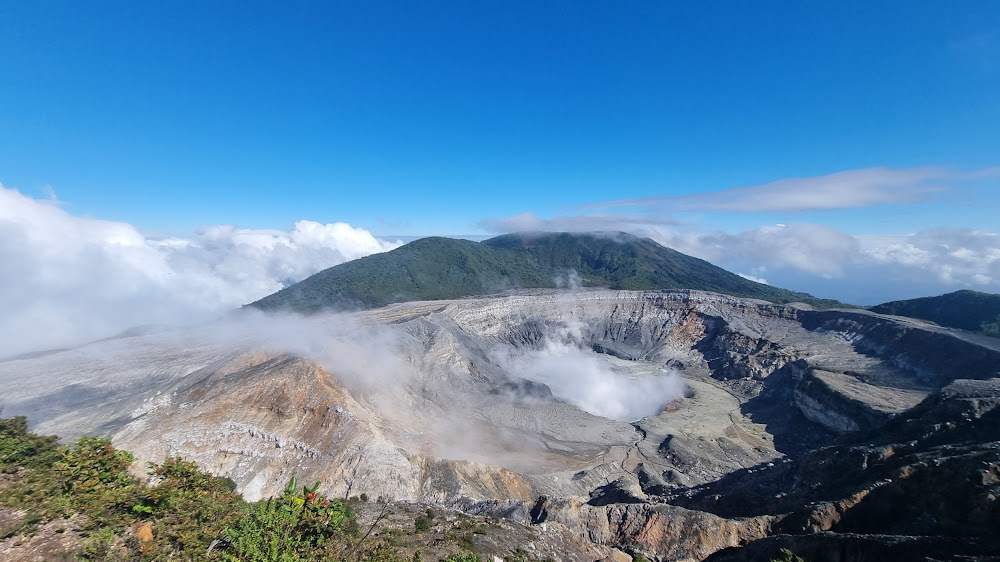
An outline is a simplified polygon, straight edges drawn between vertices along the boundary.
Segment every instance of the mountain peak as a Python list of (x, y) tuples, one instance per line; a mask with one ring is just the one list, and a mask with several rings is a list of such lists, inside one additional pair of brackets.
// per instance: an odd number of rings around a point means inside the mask
[(310, 312), (326, 309), (369, 308), (413, 300), (438, 300), (493, 294), (515, 289), (552, 288), (571, 270), (577, 273), (583, 286), (635, 290), (666, 290), (693, 289), (783, 303), (796, 301), (828, 306), (840, 304), (833, 301), (822, 301), (805, 293), (794, 292), (750, 281), (707, 262), (662, 246), (650, 239), (619, 232), (570, 233), (566, 232), (519, 232), (499, 236), (480, 242), (438, 237), (423, 238), (388, 252), (373, 255), (332, 267), (250, 305), (264, 310), (283, 309)]

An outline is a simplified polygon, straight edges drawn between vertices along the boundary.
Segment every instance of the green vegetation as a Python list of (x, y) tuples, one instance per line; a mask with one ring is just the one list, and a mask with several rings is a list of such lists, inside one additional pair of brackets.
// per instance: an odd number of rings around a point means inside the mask
[[(302, 487), (293, 479), (280, 496), (248, 504), (236, 493), (233, 481), (201, 471), (194, 463), (175, 457), (148, 466), (152, 485), (128, 472), (135, 458), (102, 438), (85, 436), (72, 445), (61, 445), (55, 436), (39, 436), (29, 431), (25, 417), (0, 419), (0, 539), (22, 540), (30, 536), (73, 537), (74, 552), (66, 552), (60, 541), (52, 539), (54, 557), (107, 561), (198, 560), (224, 560), (236, 562), (314, 562), (331, 560), (365, 562), (399, 562), (410, 559), (421, 562), (420, 549), (405, 558), (391, 542), (400, 538), (399, 532), (373, 533), (391, 512), (387, 503), (369, 527), (360, 530), (354, 511), (363, 501), (328, 498), (319, 492), (320, 483)], [(479, 562), (465, 534), (450, 542), (450, 562)], [(417, 516), (429, 529), (435, 513), (428, 509)], [(462, 522), (454, 531), (476, 532), (475, 524)]]
[(933, 297), (928, 297), (884, 303), (870, 308), (873, 312), (910, 317), (930, 321), (940, 325), (972, 331), (1000, 338), (1000, 295), (966, 290), (961, 290), (951, 293)]
[(462, 553), (455, 555), (450, 556), (445, 559), (444, 562), (481, 562), (478, 556), (473, 553), (469, 552), (462, 552)]
[(433, 510), (428, 509), (424, 512), (418, 513), (414, 521), (415, 532), (425, 532), (431, 529), (434, 516)]
[[(160, 482), (151, 487), (128, 473), (133, 458), (130, 453), (114, 448), (107, 439), (86, 436), (70, 446), (58, 445), (56, 437), (35, 435), (27, 430), (27, 420), (23, 417), (0, 419), (0, 472), (7, 476), (0, 485), (0, 508), (26, 511), (17, 522), (2, 529), (2, 538), (34, 534), (43, 523), (63, 520), (62, 529), (73, 522), (81, 536), (79, 557), (84, 560), (155, 559), (173, 552), (189, 553), (188, 560), (205, 559), (204, 554), (227, 526), (235, 522), (246, 504), (235, 492), (231, 481), (202, 472), (192, 463), (174, 457), (159, 465), (150, 464), (150, 475)], [(148, 522), (157, 531), (145, 541), (134, 530)]]
[(507, 290), (529, 288), (552, 288), (572, 271), (576, 272), (583, 286), (635, 290), (702, 290), (781, 303), (804, 302), (820, 307), (843, 306), (841, 303), (750, 281), (704, 261), (659, 245), (653, 241), (619, 233), (606, 234), (536, 234), (503, 235), (481, 242), (435, 237), (418, 240), (392, 251), (359, 259), (327, 269), (250, 305), (265, 310), (285, 309), (308, 313), (327, 309), (374, 308), (397, 302), (448, 299), (499, 293)]
[[(414, 518), (412, 507), (398, 507), (404, 525), (374, 533), (394, 512), (380, 501), (381, 510), (365, 528), (360, 528), (354, 511), (368, 504), (361, 501), (330, 498), (319, 493), (320, 483), (300, 487), (294, 477), (280, 496), (248, 504), (236, 493), (233, 481), (204, 472), (193, 463), (175, 456), (149, 465), (150, 483), (129, 473), (134, 457), (100, 437), (85, 437), (70, 445), (61, 445), (55, 436), (40, 436), (29, 431), (25, 417), (0, 419), (0, 539), (17, 543), (33, 536), (32, 554), (47, 544), (49, 559), (74, 559), (86, 561), (151, 561), (158, 560), (256, 562), (424, 562), (424, 548), (436, 549), (440, 562), (483, 562), (473, 549), (473, 538), (488, 531), (492, 523), (463, 515), (442, 515), (421, 507)], [(537, 562), (521, 547), (509, 551), (505, 558), (513, 562)], [(801, 558), (784, 551), (778, 562), (803, 562)], [(635, 554), (633, 561), (646, 562), (642, 554)], [(406, 529), (412, 520), (416, 533)]]
[(524, 548), (519, 547), (512, 551), (506, 558), (507, 562), (529, 562), (530, 559), (528, 553)]
[(789, 549), (782, 548), (780, 551), (780, 556), (777, 558), (771, 560), (770, 562), (807, 562), (802, 557), (798, 556)]
[[(351, 507), (344, 502), (317, 494), (319, 483), (298, 490), (294, 477), (281, 496), (249, 505), (238, 522), (224, 530), (222, 534), (229, 546), (223, 553), (224, 560), (254, 562), (296, 562), (349, 559), (358, 546), (354, 538), (358, 536), (358, 530)], [(372, 551), (365, 551), (360, 558), (368, 560), (382, 557), (372, 555)]]

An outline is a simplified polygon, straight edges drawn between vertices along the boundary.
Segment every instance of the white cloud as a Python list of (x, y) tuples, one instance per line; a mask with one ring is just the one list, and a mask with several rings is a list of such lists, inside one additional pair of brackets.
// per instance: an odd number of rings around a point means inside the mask
[(681, 233), (665, 230), (651, 230), (646, 234), (659, 242), (734, 271), (766, 271), (770, 284), (809, 292), (858, 304), (874, 304), (881, 301), (939, 294), (965, 288), (989, 292), (1000, 292), (1000, 234), (966, 229), (940, 229), (895, 236), (853, 236), (825, 226), (805, 224), (790, 224), (784, 228), (766, 226), (737, 233)]
[(543, 219), (531, 213), (523, 213), (509, 218), (489, 219), (480, 222), (480, 227), (497, 232), (511, 232), (527, 230), (580, 232), (621, 231), (652, 239), (666, 246), (720, 265), (739, 257), (751, 267), (791, 267), (816, 275), (829, 278), (840, 276), (845, 266), (857, 252), (858, 241), (850, 236), (825, 226), (802, 223), (792, 223), (761, 227), (734, 234), (717, 231), (701, 232), (677, 229), (671, 221), (650, 220), (634, 216), (601, 215), (597, 216), (587, 215), (567, 216)]
[(843, 275), (846, 266), (857, 257), (858, 241), (853, 237), (826, 226), (803, 223), (790, 223), (783, 226), (764, 226), (733, 234), (719, 231), (705, 232), (676, 231), (660, 228), (650, 229), (646, 235), (660, 243), (719, 265), (730, 264), (753, 267), (766, 267), (770, 269), (791, 268), (824, 278), (835, 278)]
[(63, 210), (54, 199), (37, 200), (0, 185), (0, 310), (0, 357), (29, 350), (77, 344), (87, 340), (107, 336), (138, 324), (177, 323), (208, 317), (253, 301), (320, 270), (345, 261), (396, 247), (398, 243), (377, 239), (367, 231), (344, 223), (324, 224), (299, 220), (290, 231), (241, 229), (231, 226), (212, 226), (184, 238), (150, 238), (129, 224), (74, 216)]
[(682, 196), (666, 196), (618, 200), (591, 204), (589, 208), (623, 207), (649, 207), (677, 212), (692, 211), (725, 212), (796, 212), (867, 207), (886, 204), (914, 202), (945, 188), (942, 182), (957, 181), (997, 174), (995, 169), (961, 173), (941, 168), (927, 167), (902, 169), (874, 168), (850, 170), (826, 175), (802, 178), (787, 178), (756, 186), (731, 188), (713, 192)]
[(652, 239), (666, 246), (720, 265), (738, 257), (750, 267), (792, 267), (816, 275), (829, 278), (841, 275), (844, 267), (857, 252), (857, 239), (825, 226), (801, 223), (794, 223), (762, 227), (733, 234), (718, 231), (702, 232), (683, 230), (670, 226), (669, 222), (643, 220), (639, 217), (624, 217), (617, 222), (614, 215), (591, 216), (587, 215), (541, 219), (528, 212), (508, 219), (492, 219), (480, 222), (481, 226), (499, 232), (509, 232), (518, 230), (513, 226), (532, 224), (531, 230), (580, 232), (607, 231), (621, 231)]
[(768, 281), (764, 278), (740, 272), (736, 272), (736, 274), (745, 279), (759, 283), (764, 284), (768, 284)]
[(863, 238), (863, 255), (874, 263), (885, 266), (896, 272), (907, 270), (933, 276), (937, 282), (958, 287), (973, 287), (997, 290), (1000, 286), (1000, 234), (968, 229), (938, 229), (897, 237), (877, 237)]
[[(964, 229), (933, 230), (898, 236), (853, 236), (825, 226), (791, 223), (783, 227), (765, 226), (733, 234), (720, 232), (678, 232), (660, 228), (648, 229), (644, 234), (663, 244), (734, 271), (768, 271), (767, 278), (770, 284), (862, 304), (872, 304), (884, 300), (939, 294), (965, 288), (1000, 293), (1000, 234)], [(755, 281), (758, 275), (743, 275)]]
[[(631, 215), (616, 223), (613, 215), (603, 215), (593, 222), (588, 215), (543, 219), (526, 214), (518, 217), (532, 216), (535, 230), (564, 230), (577, 232), (618, 230), (653, 239), (661, 244), (736, 272), (748, 279), (858, 304), (873, 304), (886, 300), (936, 294), (967, 288), (990, 292), (1000, 292), (1000, 234), (966, 229), (941, 229), (896, 236), (854, 236), (823, 225), (800, 223), (761, 226), (734, 233), (683, 229), (664, 222), (645, 222)], [(502, 219), (481, 222), (484, 227), (492, 225), (500, 232), (512, 223)]]

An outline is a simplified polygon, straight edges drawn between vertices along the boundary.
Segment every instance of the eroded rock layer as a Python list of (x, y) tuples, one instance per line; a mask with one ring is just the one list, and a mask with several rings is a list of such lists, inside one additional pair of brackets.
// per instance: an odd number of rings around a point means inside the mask
[[(1000, 351), (990, 341), (917, 323), (858, 311), (820, 311), (696, 292), (538, 291), (491, 298), (400, 304), (364, 313), (306, 319), (241, 317), (185, 331), (120, 338), (31, 359), (0, 363), (6, 413), (30, 415), (37, 429), (69, 436), (102, 432), (147, 461), (180, 454), (233, 479), (250, 499), (277, 493), (292, 475), (323, 482), (327, 493), (420, 502), (500, 514), (525, 523), (561, 525), (582, 539), (659, 559), (697, 559), (774, 534), (856, 533), (980, 536), (996, 523), (997, 423), (993, 422)], [(903, 500), (927, 487), (939, 490), (922, 504)], [(954, 522), (972, 512), (974, 521), (962, 535)]]

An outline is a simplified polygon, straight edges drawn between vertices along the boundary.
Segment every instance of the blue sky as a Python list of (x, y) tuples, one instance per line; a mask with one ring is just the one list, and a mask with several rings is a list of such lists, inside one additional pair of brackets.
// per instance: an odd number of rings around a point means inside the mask
[[(372, 2), (284, 3), (10, 2), (0, 10), (0, 177), (4, 185), (32, 193), (50, 187), (74, 212), (129, 222), (147, 231), (179, 233), (207, 224), (284, 228), (296, 220), (345, 221), (383, 235), (477, 232), (480, 219), (529, 211), (544, 216), (576, 213), (575, 205), (613, 199), (702, 192), (868, 167), (946, 166), (973, 170), (997, 165), (1000, 125), (1000, 5), (996, 2), (720, 2), (641, 2)], [(800, 217), (881, 231), (883, 211)], [(980, 192), (971, 206), (954, 205), (955, 220), (984, 228), (992, 218), (981, 203), (997, 199)], [(891, 228), (914, 229), (939, 214), (939, 203), (906, 207)], [(756, 219), (742, 215), (712, 219), (726, 228), (750, 226)]]
[(219, 314), (327, 267), (424, 235), (481, 235), (520, 229), (630, 231), (762, 281), (862, 305), (971, 288), (1000, 292), (1000, 1), (942, 1), (456, 2), (105, 2), (0, 0), (0, 257), (1, 332), (14, 350), (82, 341), (134, 325)]

